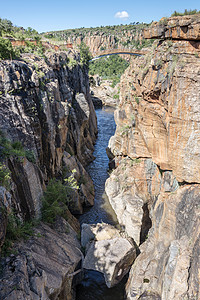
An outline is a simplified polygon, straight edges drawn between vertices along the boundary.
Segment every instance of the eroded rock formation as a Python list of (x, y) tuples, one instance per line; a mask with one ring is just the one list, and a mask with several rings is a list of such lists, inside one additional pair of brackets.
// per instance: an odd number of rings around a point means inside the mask
[(63, 221), (55, 223), (55, 228), (53, 229), (43, 223), (34, 230), (34, 236), (24, 243), (22, 242), (15, 245), (15, 250), (18, 254), (12, 255), (1, 262), (3, 270), (3, 274), (0, 285), (0, 293), (1, 299), (25, 299), (30, 300), (41, 299), (45, 300), (50, 299), (74, 299), (72, 286), (73, 274), (79, 265), (82, 258), (79, 241), (77, 239), (77, 234), (66, 221), (62, 220)]
[(134, 243), (133, 245), (131, 239), (129, 240), (122, 236), (122, 233), (114, 227), (108, 224), (103, 223), (94, 225), (85, 224), (82, 225), (81, 239), (81, 243), (86, 249), (86, 254), (85, 258), (83, 262), (83, 268), (90, 270), (98, 271), (104, 274), (106, 285), (110, 288), (114, 286), (119, 283), (122, 279), (128, 272), (136, 256), (136, 249)]
[(200, 68), (199, 15), (167, 19), (169, 20), (155, 24), (144, 32), (146, 37), (162, 38), (162, 40), (155, 41), (150, 54), (135, 59), (125, 73), (121, 81), (120, 103), (115, 115), (117, 127), (115, 136), (111, 138), (109, 145), (111, 157), (116, 168), (106, 183), (106, 191), (120, 223), (139, 246), (140, 252), (131, 269), (127, 286), (127, 299), (160, 299), (164, 300), (181, 299), (199, 299), (200, 295), (199, 285), (200, 279), (199, 274), (200, 228), (199, 224), (200, 202), (200, 176), (199, 167), (200, 163), (199, 148), (200, 132), (199, 128), (200, 114)]
[(117, 107), (119, 100), (119, 84), (117, 84), (114, 88), (112, 85), (112, 80), (103, 80), (97, 75), (96, 75), (92, 77), (91, 75), (90, 79), (91, 95), (93, 103), (96, 109), (97, 108), (104, 106), (102, 105), (113, 107)]
[[(83, 166), (92, 160), (93, 145), (97, 131), (96, 124), (96, 118), (93, 105), (89, 93), (89, 84), (87, 74), (87, 70), (78, 65), (70, 69), (67, 65), (68, 58), (65, 53), (58, 54), (49, 56), (48, 62), (33, 56), (26, 57), (27, 62), (11, 61), (13, 62), (2, 61), (0, 73), (1, 77), (1, 105), (0, 109), (1, 119), (1, 129), (5, 136), (13, 142), (20, 141), (25, 149), (33, 151), (35, 158), (35, 164), (25, 159), (22, 161), (9, 158), (8, 164), (12, 174), (12, 179), (15, 184), (14, 191), (15, 198), (18, 198), (18, 203), (24, 201), (22, 212), (24, 215), (33, 216), (38, 216), (40, 208), (39, 199), (43, 189), (44, 182), (56, 175), (61, 175), (64, 167), (68, 167), (68, 172), (74, 168), (78, 170), (77, 180), (86, 176), (84, 183), (80, 182), (82, 186), (82, 198), (78, 201), (88, 203), (87, 198), (93, 197), (92, 185), (91, 181), (87, 176)], [(84, 184), (88, 185), (87, 187), (91, 192), (91, 196), (87, 197), (84, 192)], [(72, 154), (76, 156), (78, 161), (71, 159)], [(81, 213), (81, 203), (79, 203), (80, 209)]]
[[(0, 117), (1, 139), (0, 151), (1, 159), (1, 170), (9, 170), (9, 192), (2, 186), (0, 190), (0, 217), (1, 223), (0, 240), (1, 246), (5, 238), (6, 228), (8, 221), (6, 212), (15, 215), (19, 220), (24, 221), (41, 217), (42, 195), (49, 180), (54, 177), (61, 179), (67, 178), (72, 175), (78, 187), (73, 190), (69, 209), (74, 213), (82, 213), (83, 205), (92, 206), (94, 197), (94, 190), (92, 181), (84, 168), (93, 158), (92, 152), (97, 132), (96, 117), (89, 90), (89, 81), (86, 67), (79, 64), (75, 53), (60, 52), (55, 54), (50, 53), (45, 60), (32, 55), (25, 55), (21, 61), (2, 61), (0, 65)], [(68, 221), (57, 220), (57, 224), (53, 229), (43, 224), (36, 226), (33, 236), (26, 242), (21, 242), (15, 245), (17, 252), (4, 262), (2, 266), (0, 293), (0, 299), (73, 299), (72, 286), (73, 273), (79, 266), (81, 258), (80, 246), (77, 236), (79, 229), (78, 223), (69, 210), (65, 210), (65, 215)], [(70, 57), (78, 62), (72, 68), (68, 65)]]

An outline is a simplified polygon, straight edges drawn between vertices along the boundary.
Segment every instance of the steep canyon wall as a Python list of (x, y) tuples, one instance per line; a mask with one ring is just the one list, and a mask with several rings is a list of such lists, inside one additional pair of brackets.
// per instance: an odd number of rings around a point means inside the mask
[[(60, 52), (55, 54), (51, 54), (45, 59), (30, 55), (25, 55), (21, 61), (2, 61), (0, 65), (0, 113), (1, 143), (0, 147), (1, 161), (1, 170), (9, 171), (9, 187), (0, 187), (1, 212), (0, 217), (1, 223), (0, 240), (2, 245), (5, 239), (6, 227), (9, 226), (5, 212), (16, 215), (22, 222), (41, 217), (42, 195), (49, 180), (54, 177), (61, 178), (73, 175), (79, 188), (74, 190), (69, 209), (74, 213), (82, 213), (83, 205), (92, 205), (94, 197), (93, 183), (84, 168), (93, 158), (92, 152), (97, 132), (96, 117), (89, 90), (89, 81), (86, 67), (77, 63), (72, 68), (68, 65), (70, 58), (76, 60), (76, 54)], [(52, 228), (42, 223), (36, 226), (34, 233), (27, 242), (23, 241), (15, 243), (15, 253), (9, 258), (2, 260), (2, 267), (0, 289), (0, 299), (72, 299), (72, 285), (73, 273), (79, 266), (82, 256), (78, 239), (79, 224), (69, 211), (65, 211), (67, 222), (63, 219), (58, 219)], [(16, 145), (25, 151), (25, 156), (17, 152)]]
[(116, 132), (109, 142), (110, 156), (115, 164), (115, 168), (106, 183), (106, 192), (121, 224), (138, 245), (140, 253), (136, 259), (131, 269), (126, 289), (128, 299), (160, 299), (164, 300), (181, 299), (200, 299), (200, 263), (199, 259), (200, 247), (200, 226), (199, 222), (200, 204), (200, 129), (199, 125), (200, 114), (200, 15), (171, 18), (161, 23), (154, 24), (143, 32), (146, 38), (152, 37), (157, 39), (148, 55), (134, 59), (122, 78), (121, 83), (120, 103), (115, 113), (115, 118), (117, 126)]

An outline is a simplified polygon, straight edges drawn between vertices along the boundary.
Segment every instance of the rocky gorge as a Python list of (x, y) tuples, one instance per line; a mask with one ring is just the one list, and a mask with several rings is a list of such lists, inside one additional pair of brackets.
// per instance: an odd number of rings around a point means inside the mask
[[(129, 300), (144, 299), (180, 299), (195, 300), (200, 299), (199, 282), (200, 227), (199, 222), (200, 204), (199, 147), (200, 53), (200, 15), (164, 19), (146, 28), (140, 34), (147, 39), (155, 38), (154, 43), (148, 54), (133, 59), (121, 79), (119, 101), (115, 114), (115, 119), (117, 127), (114, 136), (110, 140), (107, 150), (112, 171), (106, 182), (106, 193), (119, 223), (119, 229), (104, 223), (82, 225), (81, 238), (82, 249), (80, 243), (80, 226), (74, 215), (83, 213), (83, 207), (91, 207), (94, 202), (94, 188), (93, 183), (85, 168), (94, 158), (93, 154), (97, 131), (97, 122), (89, 87), (89, 80), (86, 66), (80, 63), (79, 55), (75, 51), (49, 53), (45, 59), (25, 54), (20, 61), (2, 61), (0, 65), (0, 123), (1, 131), (0, 156), (1, 160), (0, 217), (1, 222), (0, 241), (3, 250), (6, 240), (6, 231), (9, 232), (11, 225), (17, 231), (17, 225), (31, 220), (35, 222), (27, 240), (18, 239), (12, 245), (12, 254), (1, 259), (0, 286), (0, 299), (75, 299), (75, 287), (80, 281), (83, 268), (103, 272), (107, 287), (112, 288), (128, 273), (128, 279), (124, 298)], [(48, 186), (52, 181), (52, 177), (62, 182), (70, 188), (68, 207), (61, 205), (62, 215), (53, 218), (53, 223), (40, 221), (43, 216), (44, 196), (48, 191)], [(56, 206), (59, 215), (61, 210)]]

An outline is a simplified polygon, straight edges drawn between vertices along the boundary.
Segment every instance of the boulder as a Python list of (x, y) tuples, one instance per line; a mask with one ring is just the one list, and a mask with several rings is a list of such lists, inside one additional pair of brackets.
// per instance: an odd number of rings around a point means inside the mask
[(86, 246), (90, 241), (95, 239), (95, 240), (99, 241), (103, 240), (107, 240), (112, 239), (116, 237), (120, 237), (120, 232), (113, 226), (109, 224), (103, 223), (100, 223), (96, 224), (82, 224), (81, 239), (81, 243), (82, 247), (86, 247)]
[(5, 259), (2, 259), (2, 268), (0, 284), (0, 299), (10, 300), (17, 299), (38, 300), (36, 299), (46, 300), (50, 299), (54, 300), (58, 299), (63, 300), (65, 299), (72, 300), (73, 298), (72, 284), (73, 276), (79, 266), (82, 256), (80, 249), (80, 245), (76, 233), (63, 218), (55, 223), (56, 231), (45, 224), (40, 224), (34, 231), (34, 235), (27, 241), (19, 243), (15, 245), (15, 253)]
[(103, 240), (92, 242), (87, 252), (85, 259), (83, 263), (83, 268), (95, 270), (103, 273), (107, 286), (110, 288), (119, 283), (126, 273), (127, 274), (133, 262), (136, 257), (136, 251), (129, 241), (121, 237), (117, 237), (113, 239)]

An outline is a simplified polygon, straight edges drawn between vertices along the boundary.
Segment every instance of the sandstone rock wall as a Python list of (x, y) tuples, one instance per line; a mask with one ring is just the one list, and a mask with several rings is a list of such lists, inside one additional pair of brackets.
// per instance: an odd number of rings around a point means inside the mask
[(188, 15), (182, 16), (177, 17), (163, 18), (158, 22), (153, 22), (149, 28), (145, 28), (143, 31), (143, 37), (148, 39), (149, 38), (168, 38), (172, 39), (189, 40), (195, 40), (195, 41), (200, 39), (200, 14), (196, 14), (192, 15)]
[[(121, 224), (138, 245), (140, 252), (132, 267), (127, 286), (127, 299), (160, 299), (164, 300), (181, 299), (200, 299), (199, 281), (199, 245), (200, 230), (199, 221), (200, 205), (199, 138), (200, 132), (199, 123), (200, 87), (200, 56), (199, 27), (199, 21), (197, 17), (170, 18), (167, 25), (155, 24), (145, 33), (149, 37), (163, 38), (154, 43), (149, 54), (135, 59), (122, 77), (121, 84), (120, 104), (115, 114), (115, 118), (117, 126), (116, 132), (109, 142), (110, 153), (116, 168), (106, 183), (106, 192)], [(177, 32), (181, 30), (181, 24), (188, 27), (188, 35), (171, 35), (172, 40), (164, 40), (173, 21), (176, 25)], [(160, 26), (165, 29), (160, 35)]]

